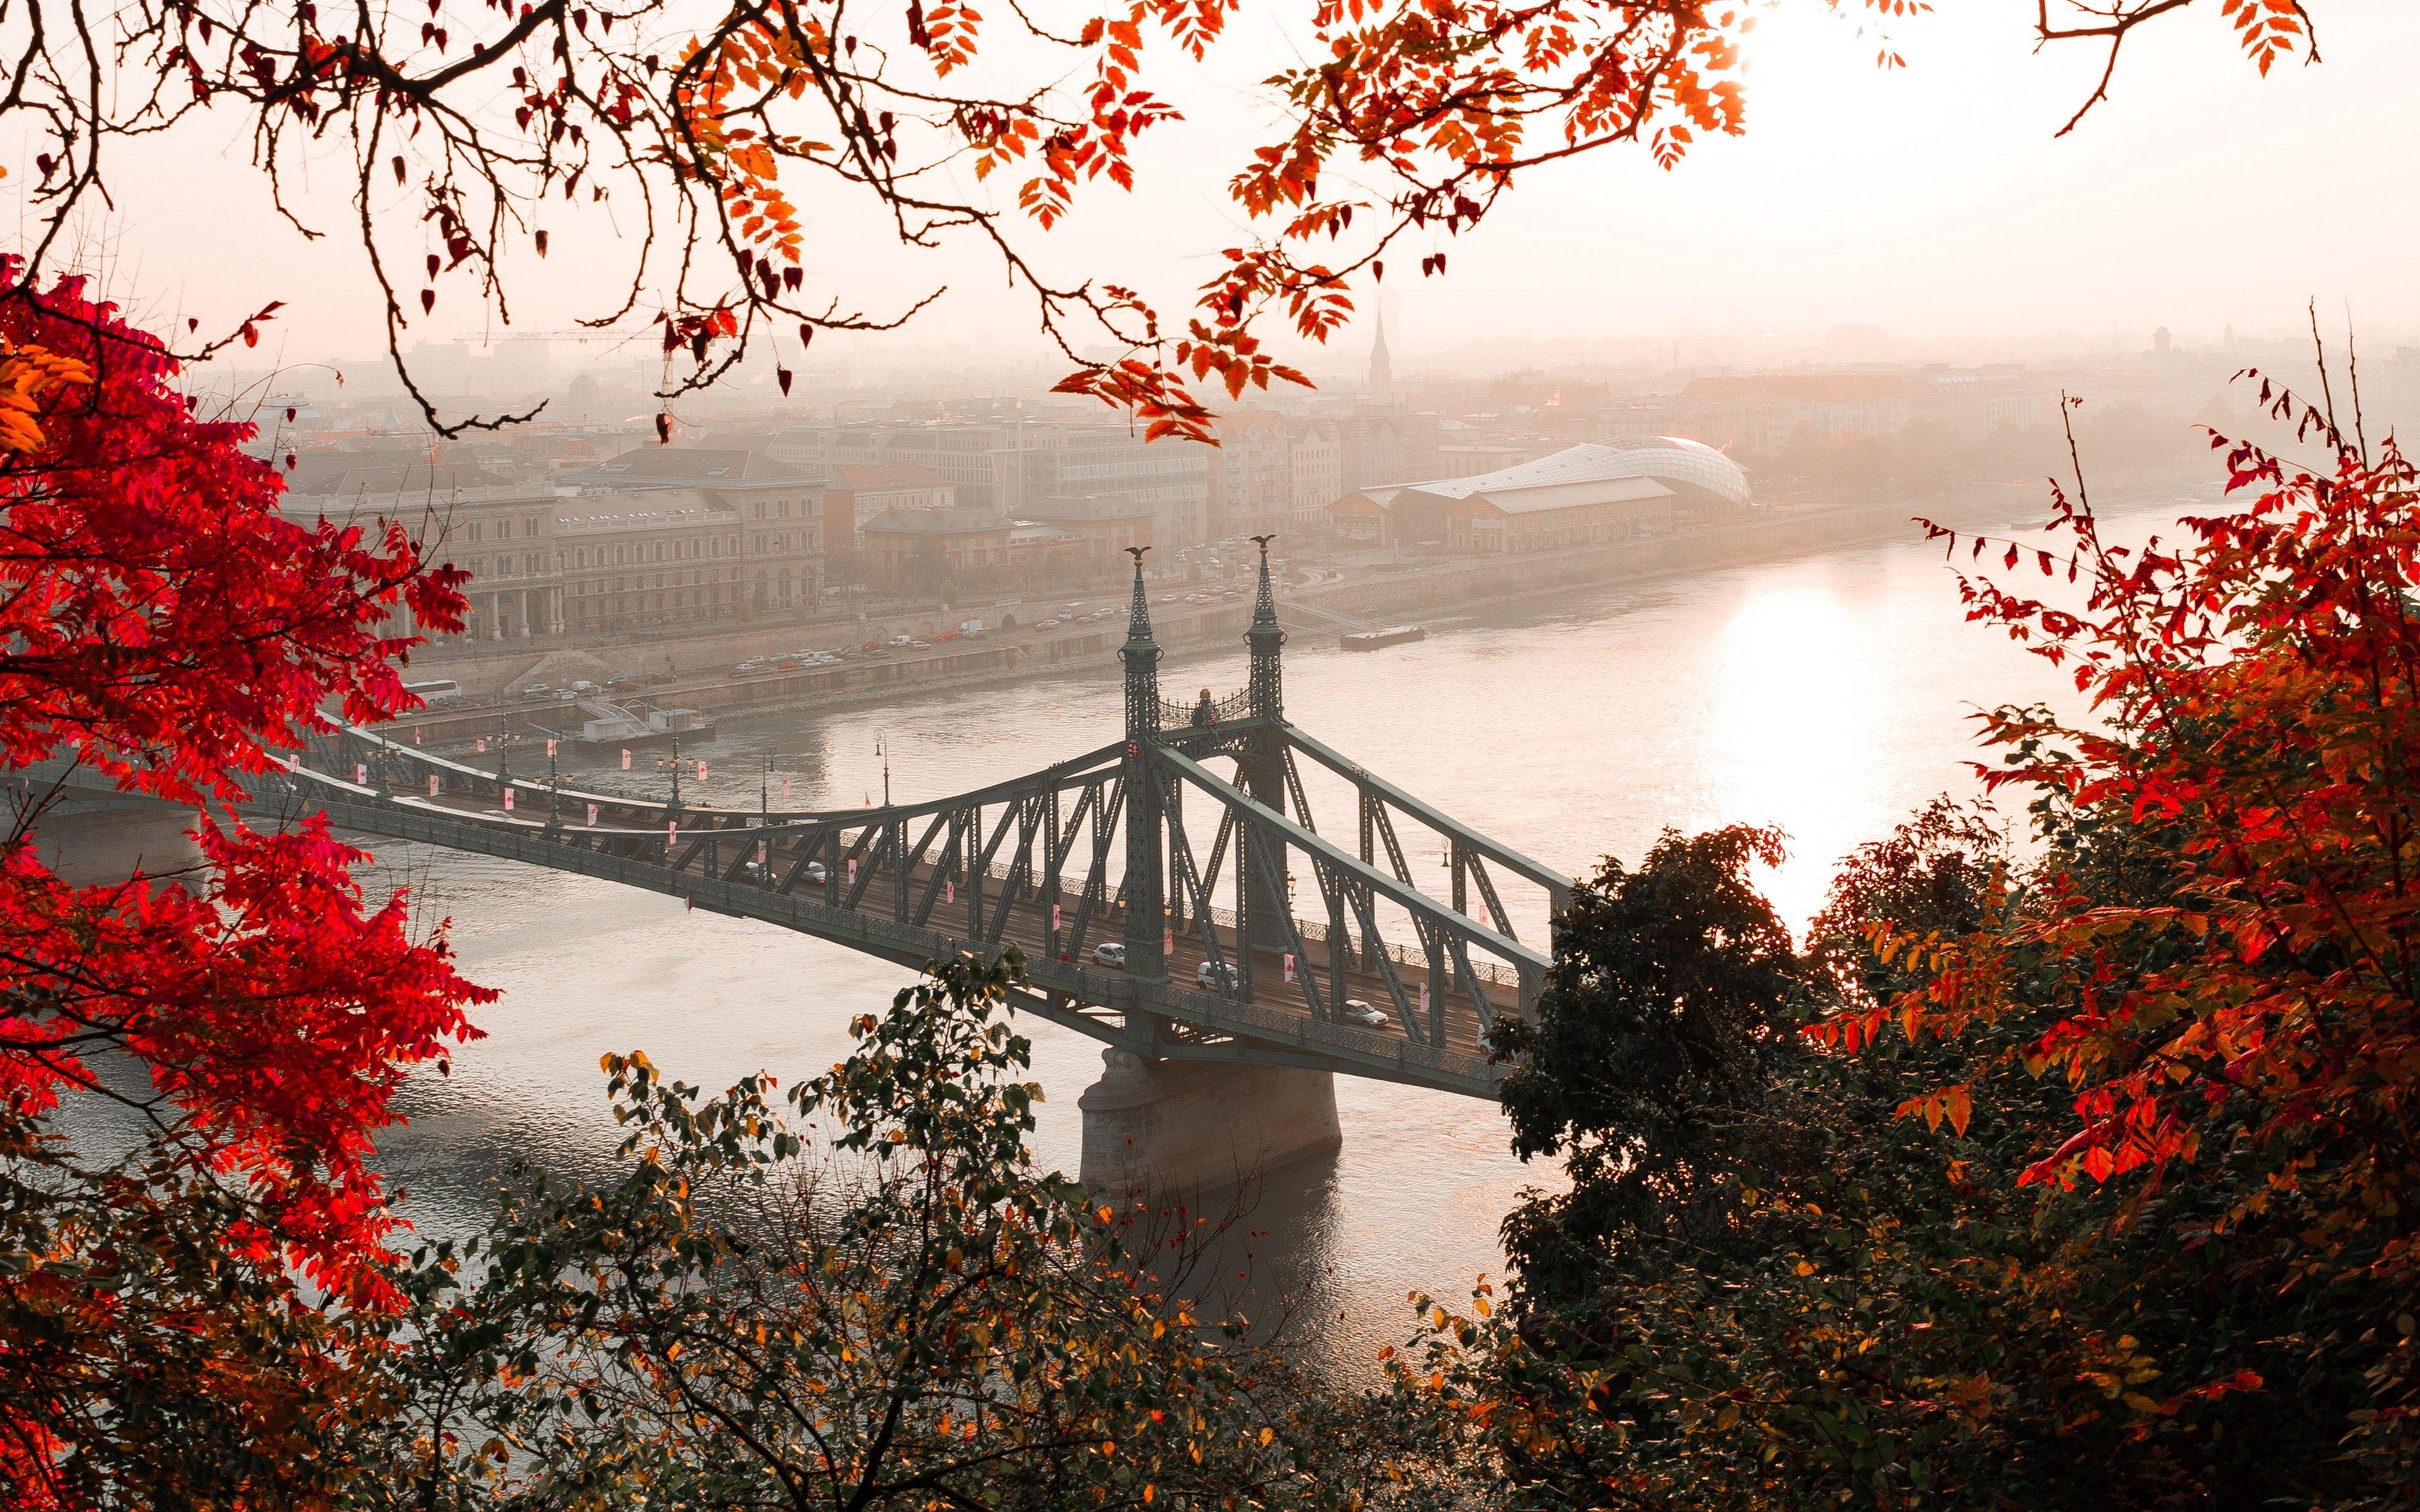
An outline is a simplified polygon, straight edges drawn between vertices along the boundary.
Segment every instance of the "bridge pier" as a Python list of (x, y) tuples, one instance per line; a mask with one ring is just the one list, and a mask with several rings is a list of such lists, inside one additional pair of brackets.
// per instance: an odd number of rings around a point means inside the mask
[(1105, 1072), (1078, 1100), (1084, 1121), (1080, 1178), (1094, 1191), (1124, 1193), (1141, 1186), (1163, 1192), (1212, 1190), (1233, 1185), (1267, 1170), (1336, 1149), (1342, 1141), (1331, 1072), (1223, 1061), (1150, 1060), (1120, 1047), (1104, 1052)]

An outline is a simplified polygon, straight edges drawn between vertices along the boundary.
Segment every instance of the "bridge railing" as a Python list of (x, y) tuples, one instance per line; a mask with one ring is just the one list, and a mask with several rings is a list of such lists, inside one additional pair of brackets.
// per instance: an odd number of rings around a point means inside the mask
[[(1204, 725), (1225, 725), (1250, 716), (1250, 692), (1247, 688), (1214, 702), (1202, 721)], [(1163, 699), (1159, 703), (1158, 729), (1166, 731), (1193, 728), (1202, 706), (1198, 700), (1190, 702), (1175, 702)]]
[(1172, 985), (1160, 995), (1171, 1006), (1182, 1009), (1187, 1017), (1213, 1025), (1231, 1024), (1249, 1030), (1254, 1040), (1289, 1040), (1301, 1046), (1350, 1051), (1394, 1060), (1400, 1067), (1423, 1069), (1492, 1087), (1502, 1072), (1482, 1057), (1434, 1047), (1402, 1038), (1278, 1011)]
[[(1473, 975), (1486, 983), (1518, 993), (1521, 983), (1518, 971), (1490, 961), (1475, 959), (1470, 963)], [(1425, 970), (1430, 964), (1425, 953), (1419, 949), (1382, 939), (1377, 942), (1380, 950), (1394, 964)], [(1296, 917), (1295, 924), (1306, 945), (1326, 943), (1331, 933), (1327, 921)], [(1237, 916), (1230, 909), (1214, 905), (1209, 911), (1214, 921), (1232, 932), (1238, 927)], [(1344, 943), (1358, 960), (1371, 956), (1357, 932), (1348, 926)]]

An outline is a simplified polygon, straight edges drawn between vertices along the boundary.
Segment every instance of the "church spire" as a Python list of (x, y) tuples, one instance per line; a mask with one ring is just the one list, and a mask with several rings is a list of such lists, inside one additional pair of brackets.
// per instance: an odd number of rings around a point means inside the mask
[(1391, 364), (1386, 336), (1383, 310), (1373, 310), (1376, 321), (1375, 336), (1370, 359), (1367, 387), (1372, 392), (1383, 393), (1390, 390), (1392, 386)]

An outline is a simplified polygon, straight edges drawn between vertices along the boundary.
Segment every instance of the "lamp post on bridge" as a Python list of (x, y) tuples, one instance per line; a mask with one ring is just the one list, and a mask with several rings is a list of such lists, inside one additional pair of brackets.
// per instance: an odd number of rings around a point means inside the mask
[(673, 745), (670, 759), (659, 758), (656, 764), (659, 770), (670, 769), (671, 790), (667, 812), (675, 820), (682, 810), (681, 787), (681, 764), (679, 733), (676, 728), (673, 733)]

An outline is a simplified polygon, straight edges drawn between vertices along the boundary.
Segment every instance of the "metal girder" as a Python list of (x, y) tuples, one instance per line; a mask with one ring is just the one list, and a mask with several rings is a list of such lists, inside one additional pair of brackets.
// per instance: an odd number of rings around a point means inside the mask
[(1290, 844), (1324, 856), (1349, 875), (1418, 918), (1424, 915), (1453, 935), (1480, 945), (1510, 963), (1531, 961), (1543, 970), (1552, 964), (1537, 951), (1465, 916), (1452, 913), (1423, 892), (1367, 866), (1321, 837), (1253, 800), (1249, 795), (1182, 754), (1162, 749), (1159, 757), (1174, 765), (1191, 783), (1215, 796), (1240, 814), (1248, 814), (1262, 827), (1272, 829)]
[(824, 831), (810, 832), (803, 838), (797, 856), (779, 885), (778, 891), (783, 895), (790, 895), (798, 884), (804, 876), (808, 867), (831, 837)]
[(1549, 891), (1554, 912), (1560, 912), (1575, 884), (1573, 879), (1463, 824), (1351, 761), (1289, 723), (1280, 729), (1288, 748), (1299, 750), (1362, 789), (1374, 794), (1434, 830)]
[[(1328, 1019), (1334, 1016), (1325, 1006), (1317, 987), (1315, 975), (1297, 926), (1289, 909), (1279, 907), (1278, 916), (1284, 937), (1292, 951), (1297, 983), (1314, 1019)], [(1285, 897), (1282, 876), (1278, 875), (1269, 847), (1254, 844), (1243, 847), (1262, 883), (1265, 896), (1280, 900)], [(1239, 938), (1238, 950), (1249, 957), (1251, 943), (1248, 938)], [(1240, 822), (1253, 824), (1248, 817)]]
[[(1218, 941), (1209, 888), (1215, 885), (1215, 874), (1207, 881), (1195, 872), (1189, 843), (1183, 827), (1181, 805), (1171, 800), (1164, 810), (1170, 828), (1171, 853), (1177, 860), (1176, 880), (1180, 897), (1188, 889), (1193, 900), (1192, 918), (1216, 980), (1223, 983), (1228, 977), (1225, 953)], [(1222, 851), (1233, 821), (1233, 814), (1223, 810), (1218, 845)], [(1182, 787), (1171, 774), (1163, 779), (1172, 797)]]
[(1291, 750), (1280, 746), (1280, 758), (1285, 784), (1295, 815), (1303, 827), (1315, 833), (1316, 827), (1300, 778), (1299, 771)]
[(1496, 928), (1508, 937), (1514, 937), (1513, 927), (1489, 875), (1481, 856), (1465, 848), (1462, 853), (1465, 862), (1478, 885)]
[[(937, 860), (919, 897), (909, 921), (920, 926), (927, 923), (946, 883), (955, 880), (956, 871), (964, 852), (963, 839), (965, 823), (963, 811), (947, 815), (948, 839), (945, 843), (944, 859)], [(921, 844), (917, 856), (921, 859), (923, 848)], [(928, 831), (926, 842), (932, 838)]]
[(1368, 887), (1347, 887), (1347, 894), (1367, 939), (1373, 943), (1372, 954), (1391, 999), (1396, 1017), (1408, 1038), (1418, 1041), (1423, 1032), (1417, 1025), (1413, 1002), (1403, 983), (1392, 958), (1377, 933), (1373, 901)]
[(849, 863), (856, 862), (854, 876), (849, 880), (845, 901), (842, 905), (851, 912), (856, 911), (877, 869), (874, 849), (877, 834), (887, 837), (888, 827), (869, 825), (863, 827), (841, 858), (841, 864), (830, 869), (827, 881), (836, 881), (842, 872), (851, 870)]

